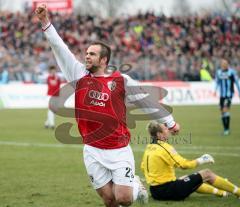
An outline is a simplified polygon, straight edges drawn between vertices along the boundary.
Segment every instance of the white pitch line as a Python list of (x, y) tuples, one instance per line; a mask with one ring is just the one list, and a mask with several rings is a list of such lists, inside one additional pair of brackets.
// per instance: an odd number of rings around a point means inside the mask
[(239, 154), (240, 152), (240, 147), (232, 146), (198, 146), (189, 144), (188, 146), (180, 146), (179, 149), (190, 149), (188, 148), (193, 149), (211, 149), (226, 150), (239, 150)]
[[(212, 154), (210, 155), (223, 156), (227, 156), (236, 157), (240, 157), (240, 154), (234, 153), (224, 153), (220, 152), (206, 151), (208, 152), (204, 151), (207, 153)], [(178, 150), (179, 153), (184, 154), (195, 154), (199, 155), (203, 153), (203, 151), (191, 151), (187, 150), (189, 151), (184, 151)]]
[[(19, 142), (9, 141), (0, 141), (0, 145), (10, 146), (25, 147), (33, 147), (52, 148), (73, 148), (82, 149), (83, 147), (83, 145), (76, 145), (58, 144), (54, 144), (36, 143)], [(194, 151), (192, 151), (193, 147), (192, 149), (193, 146), (188, 147), (190, 148), (185, 148), (185, 150), (178, 150), (179, 153), (186, 154), (196, 154), (198, 155), (203, 153), (203, 151), (197, 151), (196, 149), (205, 149), (204, 150), (205, 152), (210, 153), (213, 155), (225, 156), (240, 157), (240, 153), (238, 153), (216, 152), (207, 150), (208, 148), (208, 147), (199, 146), (199, 148), (196, 146)], [(142, 152), (145, 150), (142, 148), (137, 147), (132, 149), (134, 150), (132, 151), (138, 152)], [(216, 146), (215, 148), (213, 147), (215, 146), (211, 146), (210, 149), (225, 149), (225, 147)]]
[[(80, 143), (79, 145), (75, 144), (60, 144), (62, 143), (56, 144), (58, 143), (54, 144), (48, 143), (49, 144), (43, 143), (34, 143), (24, 142), (6, 141), (0, 141), (0, 145), (5, 145), (22, 146), (32, 146), (41, 147), (66, 148), (82, 148), (82, 146)], [(231, 150), (231, 151), (235, 150), (239, 150), (239, 155), (240, 153), (240, 147), (232, 146), (198, 146), (189, 144), (186, 146), (179, 144), (178, 150), (189, 150), (194, 149), (204, 150), (208, 149), (221, 150)], [(136, 146), (134, 147), (135, 149), (139, 148), (139, 150), (143, 149)], [(175, 146), (177, 146), (176, 144)]]
[(83, 148), (83, 146), (81, 145), (75, 145), (59, 144), (53, 144), (37, 143), (32, 143), (22, 142), (6, 141), (0, 141), (0, 145), (16, 146), (23, 147), (35, 147), (52, 148)]

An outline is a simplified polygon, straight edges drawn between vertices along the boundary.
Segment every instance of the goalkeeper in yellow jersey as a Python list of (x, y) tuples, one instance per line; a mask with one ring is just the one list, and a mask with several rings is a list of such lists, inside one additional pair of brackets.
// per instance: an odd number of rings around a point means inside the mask
[(182, 200), (189, 196), (191, 193), (195, 192), (207, 194), (213, 194), (221, 197), (225, 196), (229, 193), (233, 193), (238, 197), (240, 197), (240, 188), (236, 186), (227, 180), (217, 175), (207, 168), (190, 175), (179, 178), (176, 178), (175, 172), (175, 168), (188, 169), (195, 168), (199, 165), (210, 163), (214, 163), (214, 160), (211, 155), (206, 154), (194, 160), (187, 160), (177, 153), (173, 146), (172, 146), (166, 142), (168, 139), (170, 134), (167, 127), (157, 122), (151, 122), (148, 126), (148, 131), (151, 137), (151, 143), (146, 147), (141, 165), (143, 171), (147, 182), (150, 186), (150, 191), (153, 198), (157, 200)]

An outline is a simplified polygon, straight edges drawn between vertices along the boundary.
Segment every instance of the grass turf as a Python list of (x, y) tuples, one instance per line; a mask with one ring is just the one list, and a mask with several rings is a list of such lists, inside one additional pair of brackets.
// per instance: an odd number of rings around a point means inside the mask
[[(86, 173), (82, 156), (82, 146), (76, 145), (61, 145), (54, 137), (54, 131), (49, 129), (44, 129), (43, 125), (46, 114), (46, 110), (0, 110), (0, 207), (77, 207), (82, 206), (86, 207), (103, 206), (102, 202), (90, 185), (89, 179)], [(174, 107), (174, 117), (181, 125), (182, 129), (180, 135), (169, 140), (182, 155), (190, 159), (206, 153), (212, 154), (215, 158), (215, 165), (206, 165), (197, 169), (209, 168), (218, 174), (227, 178), (235, 184), (240, 185), (240, 165), (239, 161), (240, 153), (240, 132), (239, 128), (240, 116), (240, 106), (233, 106), (231, 110), (231, 134), (226, 137), (220, 135), (222, 130), (219, 112), (217, 106), (187, 106), (183, 107)], [(160, 202), (150, 199), (148, 206), (177, 207), (229, 207), (239, 206), (240, 201), (233, 196), (226, 198), (220, 198), (209, 195), (202, 195), (195, 193), (183, 202)], [(145, 130), (146, 126), (146, 122), (138, 122), (136, 129), (131, 130), (132, 134), (132, 145), (136, 161), (136, 173), (143, 177), (139, 167), (146, 140), (147, 135)], [(177, 176), (191, 173), (197, 170), (177, 170)], [(57, 124), (67, 121), (67, 118), (57, 117)], [(77, 136), (76, 126), (71, 132)], [(132, 206), (138, 206), (137, 203)]]

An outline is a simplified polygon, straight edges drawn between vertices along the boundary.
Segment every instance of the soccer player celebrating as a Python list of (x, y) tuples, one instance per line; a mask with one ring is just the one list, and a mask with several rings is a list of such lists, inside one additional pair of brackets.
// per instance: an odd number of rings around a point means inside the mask
[(220, 106), (222, 117), (222, 122), (224, 130), (223, 135), (229, 135), (230, 131), (230, 111), (231, 101), (234, 94), (234, 82), (237, 87), (239, 96), (240, 96), (240, 87), (237, 73), (234, 69), (230, 68), (227, 60), (222, 58), (221, 63), (221, 68), (216, 71), (216, 75), (215, 76), (216, 81), (215, 96), (218, 88), (219, 88), (220, 94)]
[[(131, 205), (134, 200), (138, 200), (143, 203), (147, 203), (148, 197), (147, 192), (137, 176), (135, 176), (135, 166), (133, 154), (130, 145), (129, 147), (130, 134), (126, 124), (126, 108), (125, 101), (128, 95), (127, 87), (133, 80), (128, 76), (116, 71), (111, 74), (107, 73), (107, 67), (110, 59), (111, 51), (109, 46), (101, 42), (92, 43), (87, 49), (85, 59), (86, 65), (79, 62), (64, 43), (49, 20), (46, 5), (41, 5), (36, 9), (36, 13), (41, 23), (45, 35), (51, 47), (60, 68), (68, 81), (71, 82), (75, 81), (75, 114), (79, 131), (83, 138), (84, 148), (83, 153), (85, 166), (93, 186), (101, 197), (107, 207), (116, 207), (120, 205), (127, 206)], [(159, 119), (160, 122), (165, 124), (173, 134), (178, 133), (180, 127), (174, 120), (171, 114), (165, 111)], [(147, 100), (142, 102), (143, 107), (147, 107)], [(132, 93), (135, 87), (130, 88)], [(140, 106), (141, 101), (137, 101)]]
[[(53, 65), (49, 67), (49, 74), (47, 78), (47, 83), (48, 89), (47, 93), (48, 97), (48, 101), (52, 96), (56, 97), (59, 96), (60, 87), (61, 81), (60, 77), (58, 76), (56, 72), (57, 72), (56, 67)], [(48, 107), (47, 120), (45, 122), (45, 128), (49, 128), (54, 129), (55, 125), (55, 119), (54, 114), (51, 110), (49, 105)]]
[(234, 194), (238, 197), (240, 197), (240, 188), (223, 178), (215, 174), (210, 169), (203, 169), (196, 173), (186, 176), (177, 179), (175, 175), (175, 168), (187, 169), (194, 168), (200, 165), (215, 162), (211, 155), (205, 154), (194, 160), (187, 160), (177, 153), (173, 146), (172, 146), (166, 142), (169, 137), (169, 130), (163, 125), (153, 121), (148, 126), (148, 131), (151, 137), (151, 143), (146, 147), (142, 161), (141, 168), (143, 171), (147, 182), (150, 186), (150, 191), (153, 198), (157, 200), (183, 200), (188, 197), (191, 193), (195, 192), (206, 194), (213, 194), (221, 197), (226, 196), (228, 192)]

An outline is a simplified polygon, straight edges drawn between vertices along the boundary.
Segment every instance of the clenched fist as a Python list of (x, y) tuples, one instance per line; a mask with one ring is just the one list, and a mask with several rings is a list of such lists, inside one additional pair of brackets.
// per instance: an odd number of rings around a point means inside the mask
[(48, 10), (46, 5), (44, 4), (42, 4), (36, 8), (35, 13), (40, 21), (42, 25), (42, 27), (45, 27), (50, 22), (48, 16)]
[(168, 130), (170, 131), (172, 135), (177, 135), (179, 133), (180, 129), (180, 126), (177, 122), (174, 127)]

